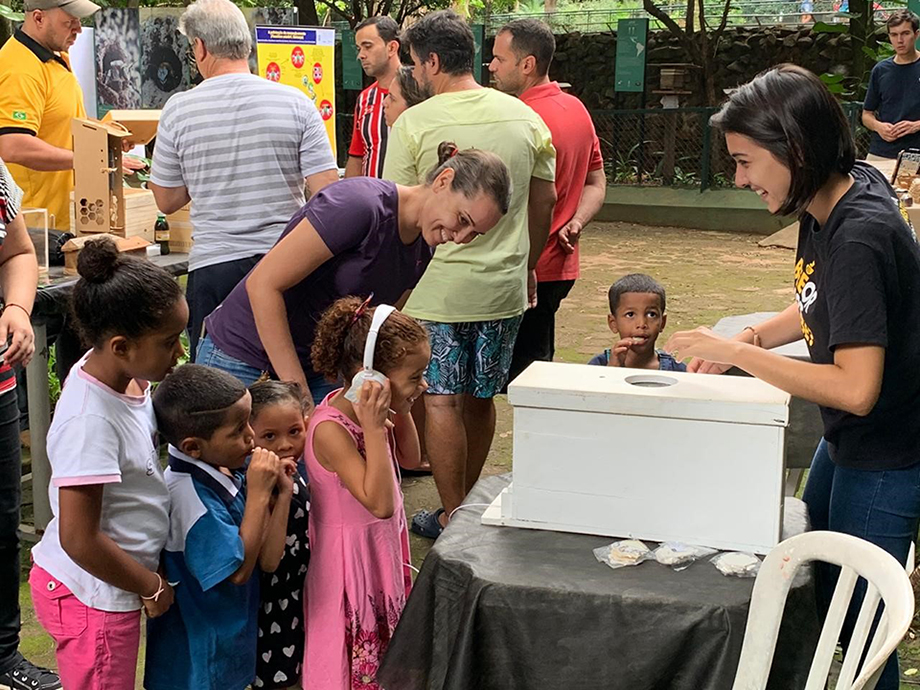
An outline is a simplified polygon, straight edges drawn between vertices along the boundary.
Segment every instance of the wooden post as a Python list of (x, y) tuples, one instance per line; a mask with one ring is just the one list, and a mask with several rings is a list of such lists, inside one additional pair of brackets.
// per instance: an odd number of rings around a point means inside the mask
[(46, 438), (50, 427), (51, 415), (50, 399), (48, 392), (48, 355), (47, 332), (45, 324), (33, 324), (35, 352), (33, 358), (26, 368), (27, 387), (30, 392), (29, 399), (29, 412), (31, 447), (32, 487), (35, 533), (41, 533), (46, 528), (52, 517), (50, 502), (48, 491), (51, 477), (51, 468), (47, 453)]

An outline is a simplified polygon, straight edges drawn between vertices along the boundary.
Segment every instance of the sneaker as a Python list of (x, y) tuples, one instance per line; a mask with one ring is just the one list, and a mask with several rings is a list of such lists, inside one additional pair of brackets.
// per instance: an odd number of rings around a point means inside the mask
[(58, 675), (48, 669), (36, 666), (27, 660), (23, 658), (17, 665), (4, 673), (0, 673), (0, 690), (61, 690), (62, 685)]

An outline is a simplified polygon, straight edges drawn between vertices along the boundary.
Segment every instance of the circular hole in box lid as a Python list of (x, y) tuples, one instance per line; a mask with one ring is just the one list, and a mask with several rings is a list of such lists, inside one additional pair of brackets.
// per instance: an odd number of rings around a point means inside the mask
[(663, 388), (675, 385), (678, 381), (673, 378), (661, 375), (651, 374), (642, 374), (638, 375), (633, 375), (625, 377), (625, 381), (631, 385), (648, 388)]

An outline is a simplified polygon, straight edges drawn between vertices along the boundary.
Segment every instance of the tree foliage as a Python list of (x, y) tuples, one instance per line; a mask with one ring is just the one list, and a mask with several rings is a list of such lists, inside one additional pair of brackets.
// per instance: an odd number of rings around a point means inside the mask
[(728, 23), (732, 0), (723, 0), (723, 4), (716, 11), (717, 23), (713, 24), (707, 14), (708, 10), (715, 9), (712, 3), (701, 0), (687, 0), (685, 17), (683, 27), (653, 0), (642, 0), (645, 11), (664, 25), (679, 41), (693, 61), (700, 69), (703, 88), (709, 105), (716, 105), (720, 99), (716, 91), (715, 78), (713, 66), (721, 37)]

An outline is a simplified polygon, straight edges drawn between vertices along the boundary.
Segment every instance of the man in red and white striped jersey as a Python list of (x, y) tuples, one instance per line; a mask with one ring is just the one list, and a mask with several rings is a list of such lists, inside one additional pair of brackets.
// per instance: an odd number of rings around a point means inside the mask
[(361, 93), (355, 110), (353, 135), (349, 149), (349, 156), (345, 170), (345, 177), (360, 176), (381, 177), (383, 169), (388, 133), (383, 111), (383, 103), (390, 85), (400, 66), (400, 51), (399, 28), (396, 22), (388, 16), (370, 17), (357, 26), (356, 41), (359, 60), (365, 73), (377, 80)]

